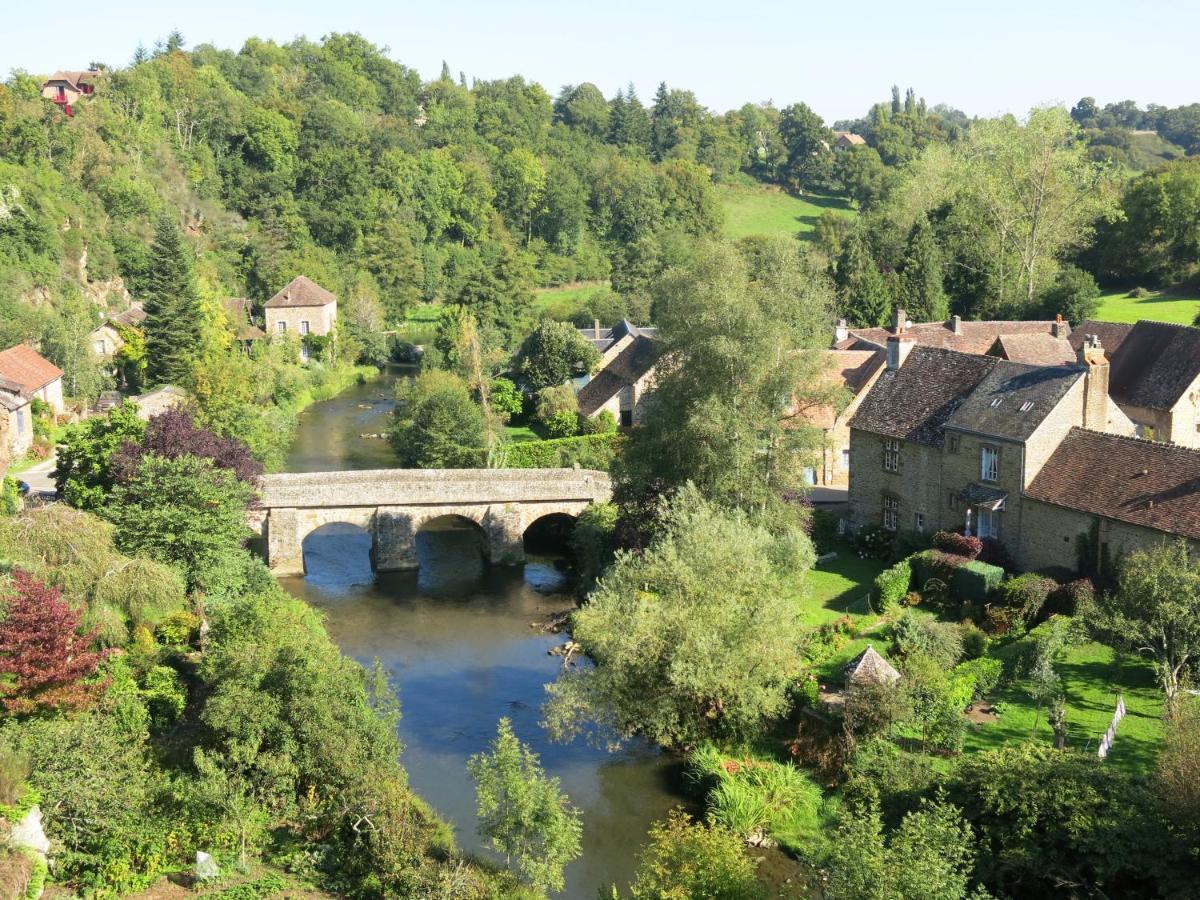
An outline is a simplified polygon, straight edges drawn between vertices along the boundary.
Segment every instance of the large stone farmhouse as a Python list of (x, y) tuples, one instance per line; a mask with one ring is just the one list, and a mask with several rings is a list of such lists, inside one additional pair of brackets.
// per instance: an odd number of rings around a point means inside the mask
[(586, 417), (593, 417), (605, 410), (609, 411), (620, 426), (629, 427), (643, 423), (650, 405), (648, 395), (654, 384), (654, 371), (659, 355), (659, 349), (655, 340), (641, 333), (625, 336), (604, 351), (601, 366), (577, 394), (579, 413)]
[(334, 329), (337, 317), (337, 300), (335, 295), (304, 276), (297, 276), (264, 304), (264, 315), (268, 332), (273, 335), (295, 333), (303, 337), (310, 334), (321, 336), (330, 334)]
[[(974, 343), (975, 353), (917, 343), (906, 329), (897, 325), (886, 338), (886, 366), (850, 421), (850, 479), (847, 520), (852, 527), (879, 525), (890, 530), (951, 530), (1001, 540), (1025, 570), (1074, 569), (1079, 538), (1094, 538), (1111, 559), (1176, 534), (1200, 543), (1200, 450), (1137, 439), (1139, 427), (1134, 413), (1151, 407), (1121, 401), (1148, 399), (1135, 386), (1149, 376), (1124, 373), (1121, 392), (1113, 390), (1120, 351), (1106, 353), (1103, 331), (1084, 322), (1073, 341), (1078, 353), (1072, 365), (1037, 365), (986, 354), (1001, 335)], [(1187, 380), (1193, 390), (1197, 374), (1185, 375), (1192, 363), (1178, 359), (1148, 381), (1152, 386), (1167, 385), (1152, 401), (1178, 415), (1177, 385)], [(1062, 348), (1040, 342), (1049, 359), (1056, 359)], [(1187, 342), (1176, 333), (1170, 345)], [(1046, 332), (1055, 340), (1069, 335)], [(1151, 360), (1142, 369), (1159, 369)]]

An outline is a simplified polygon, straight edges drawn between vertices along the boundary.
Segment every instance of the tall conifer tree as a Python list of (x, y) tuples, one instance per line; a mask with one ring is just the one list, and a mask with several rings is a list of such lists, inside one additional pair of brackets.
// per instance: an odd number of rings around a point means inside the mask
[(192, 364), (198, 353), (202, 338), (203, 319), (190, 249), (185, 246), (180, 230), (169, 215), (164, 215), (158, 220), (152, 250), (152, 259), (144, 305), (146, 316), (144, 327), (146, 338), (147, 376), (151, 383), (178, 382), (188, 375)]
[(836, 281), (838, 287), (845, 316), (854, 325), (866, 327), (886, 325), (891, 316), (892, 300), (889, 285), (873, 259), (866, 239), (861, 229), (855, 229), (847, 239), (838, 261)]
[(936, 242), (932, 227), (927, 218), (922, 215), (910, 234), (900, 281), (900, 302), (914, 322), (944, 321), (949, 315), (948, 300), (944, 290), (940, 250)]

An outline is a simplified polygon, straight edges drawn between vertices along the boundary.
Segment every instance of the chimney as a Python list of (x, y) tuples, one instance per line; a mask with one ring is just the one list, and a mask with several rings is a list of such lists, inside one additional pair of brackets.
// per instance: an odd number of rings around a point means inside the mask
[(848, 324), (847, 319), (843, 318), (838, 320), (837, 324), (835, 328), (834, 339), (836, 343), (846, 340), (849, 335)]
[(914, 345), (914, 341), (910, 338), (893, 335), (888, 337), (886, 345), (886, 366), (888, 370), (898, 370), (905, 362)]
[(901, 334), (906, 330), (907, 324), (907, 319), (906, 310), (900, 307), (896, 307), (893, 311), (892, 322), (892, 330), (893, 334)]
[(1098, 336), (1091, 334), (1086, 336), (1077, 354), (1078, 362), (1086, 368), (1084, 394), (1083, 427), (1097, 431), (1105, 431), (1107, 427), (1109, 381), (1109, 364)]
[(962, 334), (962, 323), (961, 316), (957, 315), (953, 315), (950, 320), (949, 325), (951, 332), (957, 335)]
[(1066, 338), (1069, 334), (1069, 329), (1061, 314), (1058, 314), (1052, 326), (1052, 336), (1055, 338)]
[(600, 332), (601, 328), (600, 321), (598, 318), (594, 318), (593, 329), (594, 327), (594, 337), (598, 340), (601, 336)]

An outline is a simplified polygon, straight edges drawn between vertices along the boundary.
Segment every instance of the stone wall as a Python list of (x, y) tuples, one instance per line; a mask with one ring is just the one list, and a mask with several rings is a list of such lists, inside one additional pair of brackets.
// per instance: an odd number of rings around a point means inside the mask
[[(316, 335), (327, 335), (332, 331), (337, 317), (337, 304), (334, 302), (323, 306), (285, 307), (264, 308), (265, 331), (272, 336), (283, 333), (301, 336), (301, 321), (309, 322), (309, 333)], [(284, 322), (286, 327), (284, 333), (279, 330), (279, 322)]]
[(894, 473), (883, 469), (884, 437), (857, 429), (851, 429), (850, 446), (850, 466), (848, 519), (856, 526), (870, 526), (882, 524), (884, 494), (889, 494), (899, 497), (898, 530), (914, 530), (917, 512), (924, 516), (924, 531), (940, 528), (945, 514), (940, 501), (942, 494), (941, 448), (910, 442), (902, 442), (899, 471)]
[[(944, 514), (942, 520), (949, 530), (962, 530), (966, 519), (966, 505), (960, 500), (951, 508), (949, 492), (960, 492), (972, 484), (983, 484), (1008, 493), (1004, 510), (1000, 512), (998, 538), (1006, 542), (1014, 540), (1020, 532), (1022, 479), (1024, 467), (1024, 448), (1022, 444), (963, 432), (953, 432), (959, 439), (958, 451), (952, 451), (947, 447), (943, 456), (943, 483), (945, 496), (941, 498)], [(982, 480), (982, 454), (984, 446), (999, 449), (999, 479), (993, 483)]]

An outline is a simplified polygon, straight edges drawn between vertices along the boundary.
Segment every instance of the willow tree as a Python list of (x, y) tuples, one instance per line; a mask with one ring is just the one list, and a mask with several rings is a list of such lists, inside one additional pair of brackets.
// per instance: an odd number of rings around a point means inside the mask
[(837, 389), (824, 377), (825, 353), (832, 323), (833, 289), (827, 276), (796, 241), (769, 240), (735, 246), (717, 243), (703, 244), (690, 264), (668, 271), (655, 286), (654, 319), (660, 329), (661, 354), (645, 424), (632, 434), (619, 474), (620, 487), (627, 499), (644, 498), (693, 482), (705, 496), (745, 510), (761, 512), (786, 489), (798, 486), (823, 437), (793, 410), (837, 400)]

